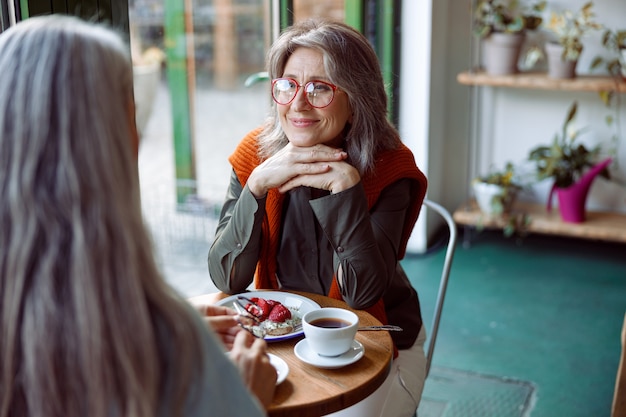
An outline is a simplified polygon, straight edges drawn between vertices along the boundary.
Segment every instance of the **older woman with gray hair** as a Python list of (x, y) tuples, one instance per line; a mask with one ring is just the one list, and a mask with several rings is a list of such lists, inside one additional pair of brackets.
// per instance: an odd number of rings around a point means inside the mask
[(274, 106), (266, 123), (244, 137), (229, 159), (233, 168), (215, 239), (210, 249), (208, 259), (211, 278), (220, 290), (230, 294), (243, 291), (251, 284), (260, 289), (289, 289), (328, 295), (345, 301), (353, 308), (366, 309), (382, 321), (403, 327), (404, 331), (391, 334), (397, 350), (388, 380), (371, 398), (339, 413), (363, 416), (412, 416), (420, 400), (425, 376), (424, 333), (418, 297), (399, 263), (405, 253), (407, 241), (418, 216), (427, 186), (426, 178), (416, 165), (412, 152), (403, 144), (397, 131), (387, 118), (387, 98), (377, 56), (366, 38), (346, 24), (321, 20), (307, 20), (288, 28), (271, 47), (267, 58)]
[(151, 242), (142, 221), (137, 164), (138, 141), (134, 123), (132, 71), (128, 48), (114, 31), (66, 16), (54, 15), (28, 19), (0, 34), (0, 417), (57, 417), (262, 416), (273, 395), (276, 372), (267, 359), (265, 343), (243, 331), (237, 332), (229, 358), (217, 336), (209, 330), (198, 313), (166, 284), (156, 266)]

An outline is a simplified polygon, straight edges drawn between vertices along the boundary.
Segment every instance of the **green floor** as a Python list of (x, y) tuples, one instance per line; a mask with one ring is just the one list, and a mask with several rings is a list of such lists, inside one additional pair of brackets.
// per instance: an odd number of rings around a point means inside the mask
[[(484, 232), (473, 235), (471, 247), (466, 248), (459, 244), (454, 260), (434, 357), (433, 365), (517, 379), (533, 383), (536, 389), (532, 417), (609, 417), (620, 350), (620, 333), (626, 310), (626, 245), (533, 235), (528, 237), (520, 244), (495, 232)], [(436, 251), (431, 255), (409, 256), (401, 262), (419, 291), (426, 323), (430, 323), (444, 251)]]

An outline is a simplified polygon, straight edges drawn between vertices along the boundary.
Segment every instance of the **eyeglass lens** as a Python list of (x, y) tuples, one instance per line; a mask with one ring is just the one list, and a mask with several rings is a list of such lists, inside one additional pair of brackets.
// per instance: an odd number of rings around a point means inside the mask
[(300, 86), (295, 80), (289, 79), (276, 79), (273, 84), (272, 94), (273, 98), (278, 104), (285, 105), (291, 103), (294, 99), (300, 88), (304, 87), (306, 100), (312, 107), (321, 108), (328, 106), (332, 101), (334, 97), (334, 89), (332, 85), (321, 81), (313, 81), (307, 82), (304, 86)]

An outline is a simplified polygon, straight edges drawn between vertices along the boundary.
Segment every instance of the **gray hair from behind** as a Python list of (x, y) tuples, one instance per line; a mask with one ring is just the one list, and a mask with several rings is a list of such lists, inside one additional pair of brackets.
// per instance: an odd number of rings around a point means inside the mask
[[(325, 69), (330, 81), (346, 93), (353, 111), (353, 123), (345, 128), (345, 149), (348, 154), (348, 160), (363, 176), (374, 169), (376, 155), (383, 150), (396, 149), (401, 142), (399, 134), (387, 117), (387, 96), (378, 58), (367, 38), (347, 24), (321, 19), (307, 19), (286, 29), (274, 43), (268, 53), (267, 63), (270, 79), (281, 77), (289, 58), (298, 47), (309, 48), (322, 52)], [(277, 114), (275, 102), (271, 113), (266, 122), (265, 128), (259, 138), (261, 157), (265, 158), (270, 156), (286, 145), (288, 141), (281, 127)]]
[(129, 50), (115, 30), (67, 16), (31, 17), (0, 34), (0, 228), (0, 410), (0, 417), (154, 416), (160, 412), (156, 409), (168, 389), (173, 391), (171, 415), (180, 415), (200, 358), (201, 341), (188, 306), (164, 281), (155, 265), (152, 244), (142, 220), (136, 155), (132, 148), (132, 69)]

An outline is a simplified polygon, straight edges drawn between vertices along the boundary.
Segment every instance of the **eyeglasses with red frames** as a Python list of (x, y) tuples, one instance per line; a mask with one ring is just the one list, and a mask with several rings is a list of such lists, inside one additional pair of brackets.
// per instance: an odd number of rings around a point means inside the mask
[(295, 98), (301, 88), (304, 88), (305, 94), (305, 99), (313, 108), (323, 108), (329, 106), (333, 100), (338, 87), (330, 83), (318, 80), (313, 80), (301, 85), (295, 80), (291, 78), (277, 78), (272, 81), (272, 98), (277, 104), (284, 105), (290, 104)]

